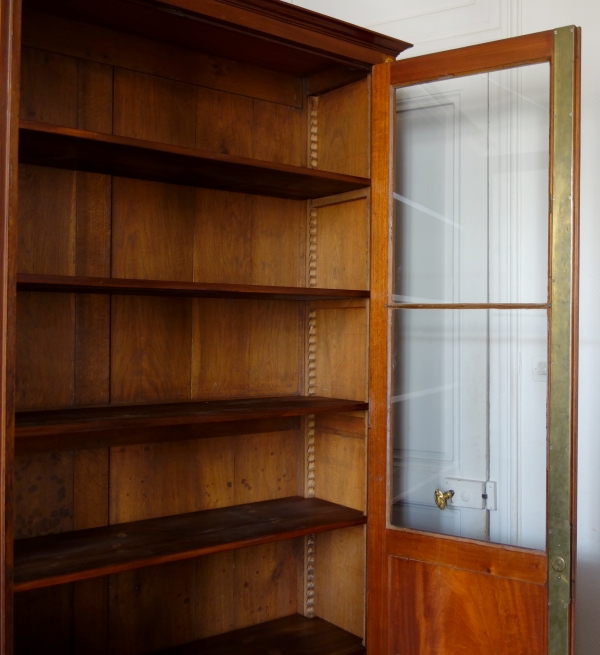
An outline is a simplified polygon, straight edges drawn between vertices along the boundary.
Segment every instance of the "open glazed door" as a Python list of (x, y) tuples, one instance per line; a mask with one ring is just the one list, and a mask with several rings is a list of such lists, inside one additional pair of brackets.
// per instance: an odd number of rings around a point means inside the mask
[(579, 29), (567, 28), (375, 66), (373, 83), (371, 362), (367, 649), (374, 655), (566, 655), (572, 651), (577, 353), (579, 98)]

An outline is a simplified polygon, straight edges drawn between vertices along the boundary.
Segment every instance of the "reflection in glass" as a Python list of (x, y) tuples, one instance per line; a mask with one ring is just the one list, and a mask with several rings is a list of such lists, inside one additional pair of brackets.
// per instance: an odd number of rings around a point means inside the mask
[(397, 302), (498, 302), (545, 303), (547, 298), (549, 139), (549, 64), (538, 65), (464, 77), (396, 89), (396, 156), (393, 299)]
[[(393, 346), (391, 414), (393, 473), (391, 524), (403, 527), (539, 549), (545, 549), (547, 346), (547, 315), (545, 310), (399, 310), (392, 311), (392, 342)], [(457, 491), (443, 512), (434, 503), (435, 489)], [(488, 499), (481, 497), (489, 490)]]

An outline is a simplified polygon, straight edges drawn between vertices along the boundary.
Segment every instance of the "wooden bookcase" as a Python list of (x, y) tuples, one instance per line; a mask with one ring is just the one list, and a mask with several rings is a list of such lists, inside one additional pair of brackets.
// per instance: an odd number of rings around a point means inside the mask
[(2, 59), (14, 87), (3, 97), (18, 133), (18, 205), (7, 236), (9, 318), (7, 400), (5, 552), (7, 577), (3, 653), (32, 654), (265, 653), (330, 655), (364, 653), (370, 188), (370, 70), (408, 45), (274, 0), (103, 0), (2, 0), (3, 17), (10, 17), (12, 57)]

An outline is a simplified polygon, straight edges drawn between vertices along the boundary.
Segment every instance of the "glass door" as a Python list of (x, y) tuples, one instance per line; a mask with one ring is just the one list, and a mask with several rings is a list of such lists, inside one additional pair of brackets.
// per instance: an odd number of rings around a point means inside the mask
[(374, 652), (448, 655), (456, 653), (567, 654), (571, 647), (572, 519), (574, 413), (576, 357), (578, 30), (570, 28), (396, 62), (376, 69), (374, 91), (373, 253), (371, 324), (371, 444), (369, 542), (369, 646)]

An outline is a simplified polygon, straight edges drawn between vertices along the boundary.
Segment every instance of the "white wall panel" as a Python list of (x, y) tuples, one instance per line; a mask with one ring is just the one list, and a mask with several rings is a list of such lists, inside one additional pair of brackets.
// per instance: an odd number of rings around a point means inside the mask
[(520, 0), (423, 0), (418, 3), (406, 0), (296, 0), (291, 3), (384, 33), (416, 45), (402, 56), (413, 56), (443, 49), (452, 48), (510, 36), (517, 33)]

